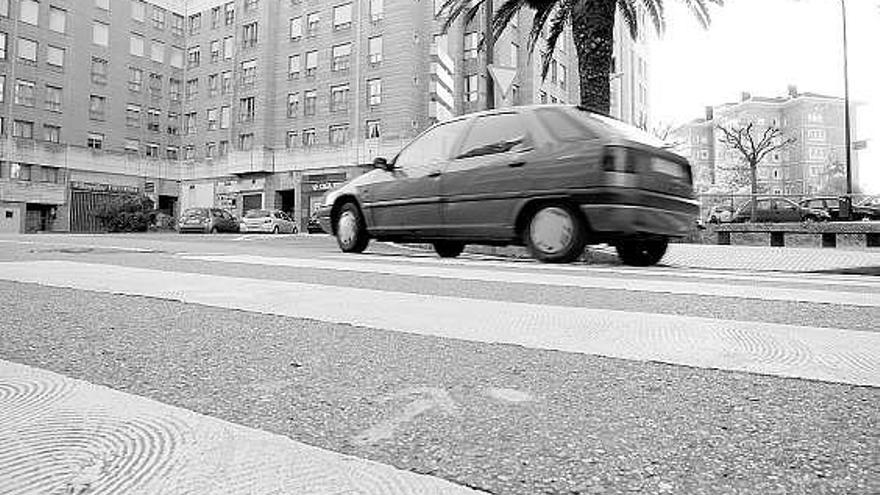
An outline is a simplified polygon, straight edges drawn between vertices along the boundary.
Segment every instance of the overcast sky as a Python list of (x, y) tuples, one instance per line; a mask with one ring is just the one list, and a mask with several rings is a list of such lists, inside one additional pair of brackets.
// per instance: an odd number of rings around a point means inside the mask
[[(703, 116), (704, 107), (738, 100), (742, 91), (761, 96), (785, 96), (788, 84), (795, 84), (800, 91), (843, 96), (843, 60), (840, 0), (725, 0), (725, 7), (713, 7), (713, 22), (709, 30), (703, 30), (681, 1), (664, 2), (667, 8), (667, 32), (651, 46), (651, 90), (653, 118), (654, 122), (681, 123)], [(880, 55), (880, 0), (847, 0), (850, 90), (852, 99), (858, 102), (855, 139), (869, 139), (867, 149), (859, 154), (863, 187), (880, 194)]]

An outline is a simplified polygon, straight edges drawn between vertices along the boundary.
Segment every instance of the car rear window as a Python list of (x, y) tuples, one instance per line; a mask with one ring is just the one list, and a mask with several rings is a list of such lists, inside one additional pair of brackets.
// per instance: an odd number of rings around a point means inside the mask
[(192, 208), (194, 209), (189, 209), (185, 210), (184, 215), (190, 217), (206, 217), (207, 215), (206, 210), (202, 208)]
[(246, 213), (245, 218), (261, 218), (270, 216), (270, 212), (269, 212), (265, 210), (251, 210)]
[(668, 147), (668, 144), (657, 138), (635, 127), (618, 120), (605, 116), (593, 113), (583, 109), (575, 108), (573, 114), (587, 124), (591, 124), (595, 126), (597, 122), (603, 125), (613, 133), (625, 139), (657, 147), (664, 148)]
[(535, 112), (538, 118), (545, 127), (549, 129), (556, 138), (562, 141), (573, 141), (589, 139), (595, 139), (597, 136), (595, 132), (591, 130), (586, 122), (580, 122), (566, 112), (560, 109), (546, 108), (538, 108)]

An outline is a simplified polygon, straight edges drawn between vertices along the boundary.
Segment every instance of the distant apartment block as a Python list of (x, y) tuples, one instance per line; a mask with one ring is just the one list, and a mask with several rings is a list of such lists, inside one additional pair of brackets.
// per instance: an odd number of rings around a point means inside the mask
[[(741, 154), (722, 143), (718, 125), (740, 127), (753, 123), (756, 138), (769, 126), (779, 127), (785, 136), (797, 139), (792, 145), (770, 154), (758, 166), (759, 190), (769, 194), (811, 194), (828, 189), (829, 179), (836, 170), (840, 170), (845, 160), (844, 102), (842, 98), (811, 93), (799, 93), (796, 87), (790, 86), (786, 97), (761, 97), (743, 93), (740, 101), (707, 108), (705, 116), (677, 128), (671, 133), (670, 140), (677, 144), (677, 151), (691, 161), (698, 188), (703, 191), (724, 190), (729, 184), (730, 170), (742, 165)], [(853, 153), (854, 184), (858, 184), (857, 173), (857, 154)]]
[[(376, 156), (393, 157), (406, 142), (435, 122), (486, 107), (486, 67), (480, 44), (482, 22), (460, 23), (441, 36), (442, 20), (435, 15), (441, 1), (371, 0), (329, 2), (311, 0), (0, 0), (0, 231), (98, 230), (93, 211), (113, 196), (134, 191), (151, 195), (159, 208), (175, 215), (185, 207), (218, 205), (240, 214), (251, 208), (279, 208), (292, 214), (302, 226), (327, 190), (365, 171)], [(570, 36), (563, 37), (545, 81), (540, 78), (540, 44), (531, 58), (526, 49), (530, 15), (522, 14), (495, 44), (494, 63), (518, 71), (506, 96), (496, 91), (496, 106), (536, 103), (577, 103), (579, 96), (576, 58)], [(644, 125), (648, 117), (648, 55), (644, 40), (631, 40), (622, 27), (618, 30), (612, 79), (612, 114), (630, 123)]]

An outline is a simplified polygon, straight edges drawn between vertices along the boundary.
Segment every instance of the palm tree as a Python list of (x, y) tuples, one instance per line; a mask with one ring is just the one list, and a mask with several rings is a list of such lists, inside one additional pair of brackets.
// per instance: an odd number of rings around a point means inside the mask
[[(577, 53), (580, 82), (581, 105), (589, 110), (606, 115), (610, 113), (610, 75), (613, 52), (613, 36), (616, 19), (616, 9), (619, 9), (632, 37), (636, 38), (640, 29), (638, 11), (640, 6), (644, 8), (658, 34), (662, 34), (665, 28), (663, 0), (504, 0), (492, 19), (493, 36), (497, 38), (520, 11), (526, 8), (534, 9), (533, 25), (529, 36), (528, 49), (531, 54), (545, 26), (550, 23), (542, 64), (542, 79), (546, 77), (556, 45), (566, 26), (570, 24)], [(447, 16), (443, 28), (444, 32), (463, 14), (466, 22), (472, 20), (486, 0), (446, 0), (439, 12)], [(723, 6), (723, 0), (682, 0), (705, 28), (710, 24), (709, 2)]]

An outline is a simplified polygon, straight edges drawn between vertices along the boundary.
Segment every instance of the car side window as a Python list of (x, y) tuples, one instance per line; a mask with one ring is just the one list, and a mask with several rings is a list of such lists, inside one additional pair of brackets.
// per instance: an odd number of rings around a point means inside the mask
[(395, 169), (399, 169), (399, 173), (406, 177), (413, 178), (424, 176), (432, 172), (449, 159), (460, 136), (469, 123), (467, 119), (462, 119), (438, 125), (423, 134), (398, 154), (394, 163)]
[(785, 200), (774, 200), (774, 208), (786, 210), (792, 210), (797, 209), (797, 205)]
[(770, 201), (768, 200), (761, 200), (757, 202), (757, 209), (763, 210), (767, 210), (770, 209)]
[(526, 141), (528, 134), (523, 119), (518, 113), (512, 112), (483, 116), (477, 118), (461, 146), (461, 152), (457, 155), (457, 159), (488, 155), (505, 152)]

